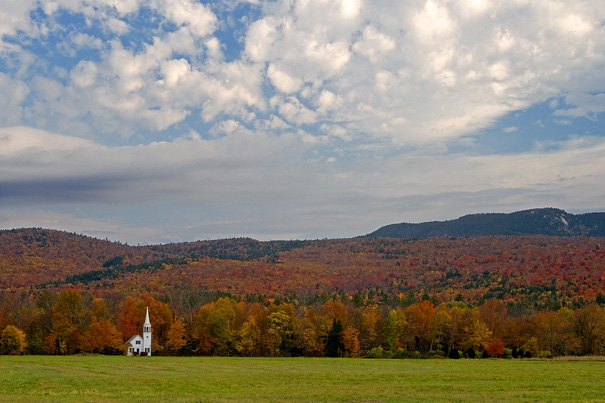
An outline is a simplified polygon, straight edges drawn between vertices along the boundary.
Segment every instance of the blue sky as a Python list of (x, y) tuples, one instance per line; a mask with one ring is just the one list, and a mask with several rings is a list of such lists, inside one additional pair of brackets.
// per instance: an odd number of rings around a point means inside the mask
[(166, 0), (87, 0), (20, 1), (0, 0), (0, 183), (0, 228), (36, 227), (55, 228), (136, 244), (246, 236), (262, 239), (329, 238), (362, 235), (390, 223), (449, 219), (476, 212), (506, 212), (548, 206), (574, 212), (605, 211), (605, 3), (592, 1), (462, 0), (367, 1), (359, 0), (222, 1)]

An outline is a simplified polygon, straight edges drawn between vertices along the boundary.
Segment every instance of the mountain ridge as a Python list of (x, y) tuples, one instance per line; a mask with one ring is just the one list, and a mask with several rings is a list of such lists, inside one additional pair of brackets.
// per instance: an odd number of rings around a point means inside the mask
[[(530, 236), (434, 237), (414, 240), (390, 238), (355, 238), (307, 241), (258, 241), (242, 238), (147, 246), (131, 246), (61, 231), (31, 228), (0, 231), (0, 308), (5, 298), (16, 298), (20, 292), (37, 294), (74, 288), (100, 295), (138, 295), (146, 291), (167, 298), (182, 298), (187, 295), (197, 298), (230, 295), (262, 302), (267, 298), (298, 298), (305, 303), (337, 295), (341, 300), (364, 294), (369, 301), (398, 304), (412, 292), (414, 299), (430, 298), (437, 303), (459, 299), (473, 304), (491, 298), (543, 307), (558, 301), (579, 306), (588, 301), (605, 301), (605, 237), (534, 235)], [(574, 218), (555, 210), (545, 215), (572, 228)], [(580, 218), (584, 226), (600, 214)], [(476, 214), (466, 220), (483, 220), (485, 216)], [(545, 211), (539, 210), (533, 213), (543, 220)]]
[(605, 236), (605, 213), (597, 212), (574, 215), (558, 208), (538, 208), (506, 213), (481, 213), (465, 215), (453, 220), (416, 223), (400, 223), (387, 225), (361, 237), (366, 238), (388, 237), (404, 239), (415, 239), (444, 236), (461, 237), (472, 237), (502, 235), (507, 236), (538, 235), (561, 236), (576, 236), (599, 237)]

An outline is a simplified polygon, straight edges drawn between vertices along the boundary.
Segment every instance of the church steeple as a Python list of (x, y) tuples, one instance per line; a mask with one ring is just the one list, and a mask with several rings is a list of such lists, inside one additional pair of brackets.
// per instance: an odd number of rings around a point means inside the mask
[(143, 325), (143, 350), (146, 354), (147, 355), (151, 355), (151, 326), (149, 316), (149, 311), (148, 306), (146, 312), (145, 322)]
[[(150, 329), (151, 326), (149, 316), (149, 310), (147, 306), (145, 321), (144, 324), (144, 332), (148, 332), (152, 331)], [(145, 329), (148, 328), (149, 330)]]

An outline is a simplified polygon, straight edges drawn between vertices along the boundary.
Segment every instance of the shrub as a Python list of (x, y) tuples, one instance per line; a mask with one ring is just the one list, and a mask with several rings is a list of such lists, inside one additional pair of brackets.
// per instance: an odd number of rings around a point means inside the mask
[(552, 358), (552, 353), (549, 351), (544, 350), (539, 352), (537, 356), (539, 358)]
[(429, 359), (446, 359), (446, 357), (442, 355), (436, 354), (432, 355), (431, 356), (430, 354)]
[(366, 358), (383, 358), (383, 354), (384, 350), (383, 351), (382, 347), (376, 347), (378, 348), (373, 348), (369, 351), (366, 354)]
[(425, 358), (419, 351), (415, 351), (411, 354), (410, 358), (417, 359)]
[(445, 352), (441, 350), (431, 350), (427, 352), (427, 356), (439, 355), (445, 357)]
[(474, 349), (474, 348), (470, 347), (465, 353), (466, 357), (472, 359), (476, 358), (477, 354)]
[(455, 348), (449, 351), (448, 357), (451, 359), (459, 359), (460, 357), (460, 351), (459, 353), (458, 349)]
[(526, 352), (529, 351), (531, 356), (533, 356), (537, 355), (539, 351), (537, 338), (532, 336), (525, 343), (522, 347)]
[(401, 359), (410, 358), (410, 353), (405, 350), (402, 348), (398, 348), (398, 350), (393, 354), (392, 358), (397, 359)]
[(369, 351), (366, 354), (366, 358), (391, 358), (393, 353), (389, 352), (391, 351), (385, 350), (381, 347), (376, 347), (378, 348), (373, 348)]

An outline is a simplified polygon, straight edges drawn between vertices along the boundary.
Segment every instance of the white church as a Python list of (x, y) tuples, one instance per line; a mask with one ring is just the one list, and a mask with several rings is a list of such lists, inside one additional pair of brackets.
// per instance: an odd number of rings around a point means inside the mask
[(126, 343), (131, 345), (128, 348), (128, 356), (151, 356), (151, 326), (149, 318), (149, 311), (147, 306), (145, 321), (143, 328), (143, 335), (135, 335), (130, 338)]

